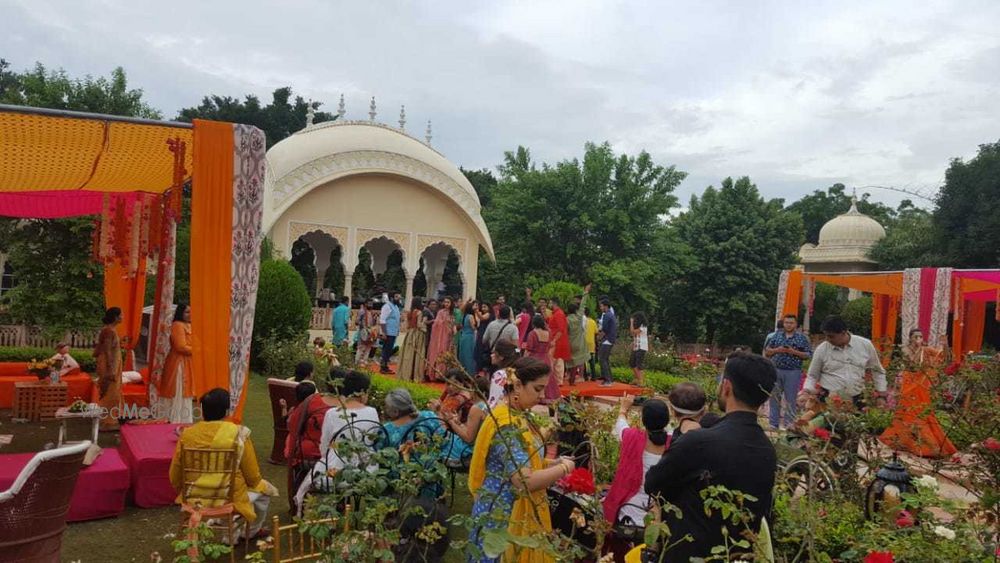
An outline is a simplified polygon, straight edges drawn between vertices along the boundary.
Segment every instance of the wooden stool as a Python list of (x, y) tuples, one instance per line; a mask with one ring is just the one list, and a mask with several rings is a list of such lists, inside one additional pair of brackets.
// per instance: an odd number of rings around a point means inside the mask
[(65, 382), (53, 383), (46, 381), (36, 382), (15, 382), (12, 419), (25, 419), (30, 422), (36, 422), (55, 418), (56, 412), (67, 404), (68, 386)]

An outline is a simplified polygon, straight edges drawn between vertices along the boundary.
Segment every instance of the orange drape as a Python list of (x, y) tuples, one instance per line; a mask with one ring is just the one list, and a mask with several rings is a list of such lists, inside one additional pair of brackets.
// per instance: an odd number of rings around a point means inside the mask
[(903, 274), (898, 272), (890, 273), (862, 275), (839, 275), (807, 274), (806, 278), (815, 281), (858, 290), (867, 293), (897, 296), (902, 297)]
[(892, 295), (874, 294), (872, 298), (873, 305), (872, 312), (872, 341), (879, 353), (883, 365), (887, 367), (891, 360), (891, 353), (893, 349), (899, 315), (900, 298)]
[(964, 309), (961, 315), (956, 315), (953, 322), (952, 341), (953, 353), (957, 359), (969, 352), (977, 352), (981, 350), (984, 336), (986, 305), (986, 301), (964, 301)]
[(193, 149), (196, 166), (193, 174), (190, 273), (190, 285), (192, 316), (192, 331), (195, 341), (192, 358), (194, 375), (192, 389), (196, 397), (217, 386), (229, 390), (230, 382), (229, 349), (233, 210), (233, 124), (199, 120), (195, 120)]
[(123, 322), (117, 327), (122, 349), (129, 351), (123, 369), (130, 370), (134, 369), (134, 360), (132, 352), (137, 344), (140, 332), (144, 302), (146, 279), (145, 258), (139, 260), (137, 274), (133, 278), (128, 278), (123, 267), (116, 262), (105, 266), (104, 273), (104, 295), (106, 308), (121, 307), (123, 314)]
[(789, 272), (787, 288), (785, 296), (785, 300), (782, 309), (782, 316), (791, 315), (798, 317), (802, 294), (803, 284), (803, 272), (800, 270), (793, 270)]

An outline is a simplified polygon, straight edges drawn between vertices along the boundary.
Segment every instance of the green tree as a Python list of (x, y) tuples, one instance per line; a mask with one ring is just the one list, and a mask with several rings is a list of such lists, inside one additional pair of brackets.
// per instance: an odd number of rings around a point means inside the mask
[[(805, 233), (805, 241), (814, 244), (818, 243), (819, 233), (823, 225), (833, 218), (850, 210), (851, 196), (846, 193), (846, 187), (842, 184), (838, 183), (825, 190), (816, 190), (812, 193), (787, 206), (787, 210), (798, 214), (802, 217)], [(862, 213), (869, 215), (885, 227), (889, 226), (896, 216), (896, 211), (883, 203), (870, 201), (870, 193), (863, 193), (858, 202), (858, 210)]]
[(641, 307), (648, 311), (655, 309), (661, 295), (653, 281), (661, 268), (672, 264), (669, 258), (649, 264), (666, 228), (663, 218), (678, 203), (672, 192), (686, 175), (674, 168), (656, 165), (645, 151), (636, 156), (616, 155), (608, 144), (586, 143), (583, 159), (566, 160), (553, 165), (536, 165), (525, 147), (506, 153), (504, 164), (499, 167), (500, 179), (491, 194), (489, 207), (484, 208), (484, 217), (495, 241), (496, 264), (484, 263), (480, 270), (480, 295), (488, 297), (500, 294), (521, 296), (525, 286), (538, 286), (546, 280), (596, 281), (594, 291), (618, 296), (630, 307)]
[[(181, 109), (177, 118), (180, 121), (190, 122), (194, 119), (206, 119), (238, 123), (256, 126), (265, 133), (267, 145), (269, 147), (305, 127), (309, 103), (300, 96), (292, 97), (292, 88), (282, 87), (273, 91), (271, 103), (263, 106), (256, 95), (247, 95), (242, 101), (234, 97), (213, 95), (204, 97), (200, 106)], [(338, 115), (316, 110), (313, 123), (318, 123), (335, 120)], [(320, 102), (312, 102), (314, 108), (320, 107)]]
[(901, 214), (899, 218), (887, 231), (886, 237), (877, 243), (868, 255), (879, 264), (881, 270), (901, 270), (906, 268), (927, 267), (945, 265), (937, 250), (941, 235), (934, 224), (932, 214), (920, 209), (914, 209)]
[(980, 145), (977, 155), (968, 162), (958, 159), (953, 160), (946, 172), (945, 183), (938, 196), (937, 205), (933, 215), (933, 223), (939, 232), (938, 247), (943, 259), (951, 266), (963, 268), (996, 268), (1000, 262), (1000, 219), (995, 212), (996, 201), (1000, 201), (1000, 142)]
[(120, 67), (114, 68), (109, 78), (87, 76), (81, 79), (71, 79), (63, 69), (51, 71), (39, 62), (32, 70), (17, 74), (3, 74), (0, 103), (56, 109), (79, 111), (155, 119), (162, 119), (161, 113), (141, 100), (144, 92), (140, 89), (129, 89), (125, 71)]
[(734, 182), (731, 178), (723, 180), (720, 190), (709, 186), (701, 197), (693, 196), (688, 211), (675, 220), (679, 238), (692, 249), (698, 263), (680, 280), (677, 295), (673, 296), (681, 304), (673, 309), (686, 317), (675, 318), (676, 324), (691, 323), (703, 326), (706, 339), (711, 342), (757, 342), (771, 329), (778, 278), (781, 271), (793, 265), (803, 236), (802, 222), (798, 215), (784, 212), (780, 200), (766, 200), (761, 197), (756, 186), (746, 176)]
[(490, 205), (493, 191), (497, 184), (497, 180), (493, 173), (487, 168), (476, 170), (467, 170), (460, 167), (461, 171), (466, 177), (475, 190), (479, 198), (481, 206), (484, 208)]
[(310, 245), (303, 240), (299, 239), (294, 242), (292, 246), (289, 262), (295, 270), (299, 272), (310, 295), (315, 294), (317, 271), (315, 264), (316, 259), (315, 252)]
[[(103, 307), (103, 270), (91, 261), (92, 218), (81, 217), (55, 220), (26, 220), (0, 219), (0, 230), (3, 249), (9, 256), (18, 284), (5, 298), (11, 316), (19, 322), (41, 325), (51, 334), (59, 334), (67, 329), (93, 328), (99, 325), (100, 313)], [(115, 68), (108, 77), (74, 79), (62, 70), (51, 71), (39, 62), (29, 71), (11, 72), (9, 63), (0, 60), (0, 103), (158, 119), (161, 114), (144, 102), (142, 89), (130, 89), (123, 68)], [(182, 281), (178, 272), (178, 285), (186, 292), (186, 277)], [(179, 248), (178, 261), (183, 258)], [(186, 240), (179, 233), (179, 241)]]

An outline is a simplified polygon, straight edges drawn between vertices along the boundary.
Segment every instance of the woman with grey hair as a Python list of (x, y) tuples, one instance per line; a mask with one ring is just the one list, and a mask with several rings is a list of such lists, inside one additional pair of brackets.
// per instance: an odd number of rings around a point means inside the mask
[(435, 413), (429, 410), (418, 410), (416, 405), (409, 391), (404, 388), (396, 388), (387, 393), (384, 400), (383, 417), (386, 421), (383, 426), (386, 430), (388, 445), (394, 448), (399, 448), (403, 444), (404, 438), (408, 441), (416, 439), (416, 434), (431, 435), (443, 435), (445, 431)]

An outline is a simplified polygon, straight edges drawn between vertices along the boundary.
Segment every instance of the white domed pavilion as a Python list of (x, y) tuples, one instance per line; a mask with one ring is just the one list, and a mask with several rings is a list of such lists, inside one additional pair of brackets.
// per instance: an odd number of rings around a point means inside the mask
[(806, 272), (813, 273), (836, 272), (861, 272), (875, 270), (876, 262), (867, 256), (876, 243), (886, 236), (885, 229), (874, 219), (858, 211), (856, 199), (852, 199), (851, 207), (847, 212), (828, 221), (820, 230), (818, 245), (807, 243), (800, 248), (799, 256)]
[(397, 251), (403, 253), (402, 267), (405, 273), (407, 307), (413, 295), (414, 278), (422, 267), (427, 296), (432, 294), (442, 278), (450, 252), (457, 254), (464, 295), (475, 295), (480, 247), (493, 258), (492, 240), (480, 213), (480, 202), (472, 185), (455, 165), (430, 146), (430, 125), (424, 142), (405, 133), (405, 114), (401, 113), (399, 128), (374, 122), (374, 100), (370, 121), (343, 121), (343, 105), (337, 120), (313, 125), (311, 111), (306, 128), (279, 142), (268, 151), (263, 227), (279, 252), (291, 257), (293, 244), (301, 240), (314, 250), (317, 275), (317, 292), (319, 296), (332, 251), (340, 247), (345, 276), (344, 288), (329, 288), (336, 294), (352, 295), (352, 278), (363, 247), (371, 257), (371, 268), (376, 275), (385, 272), (390, 255)]

